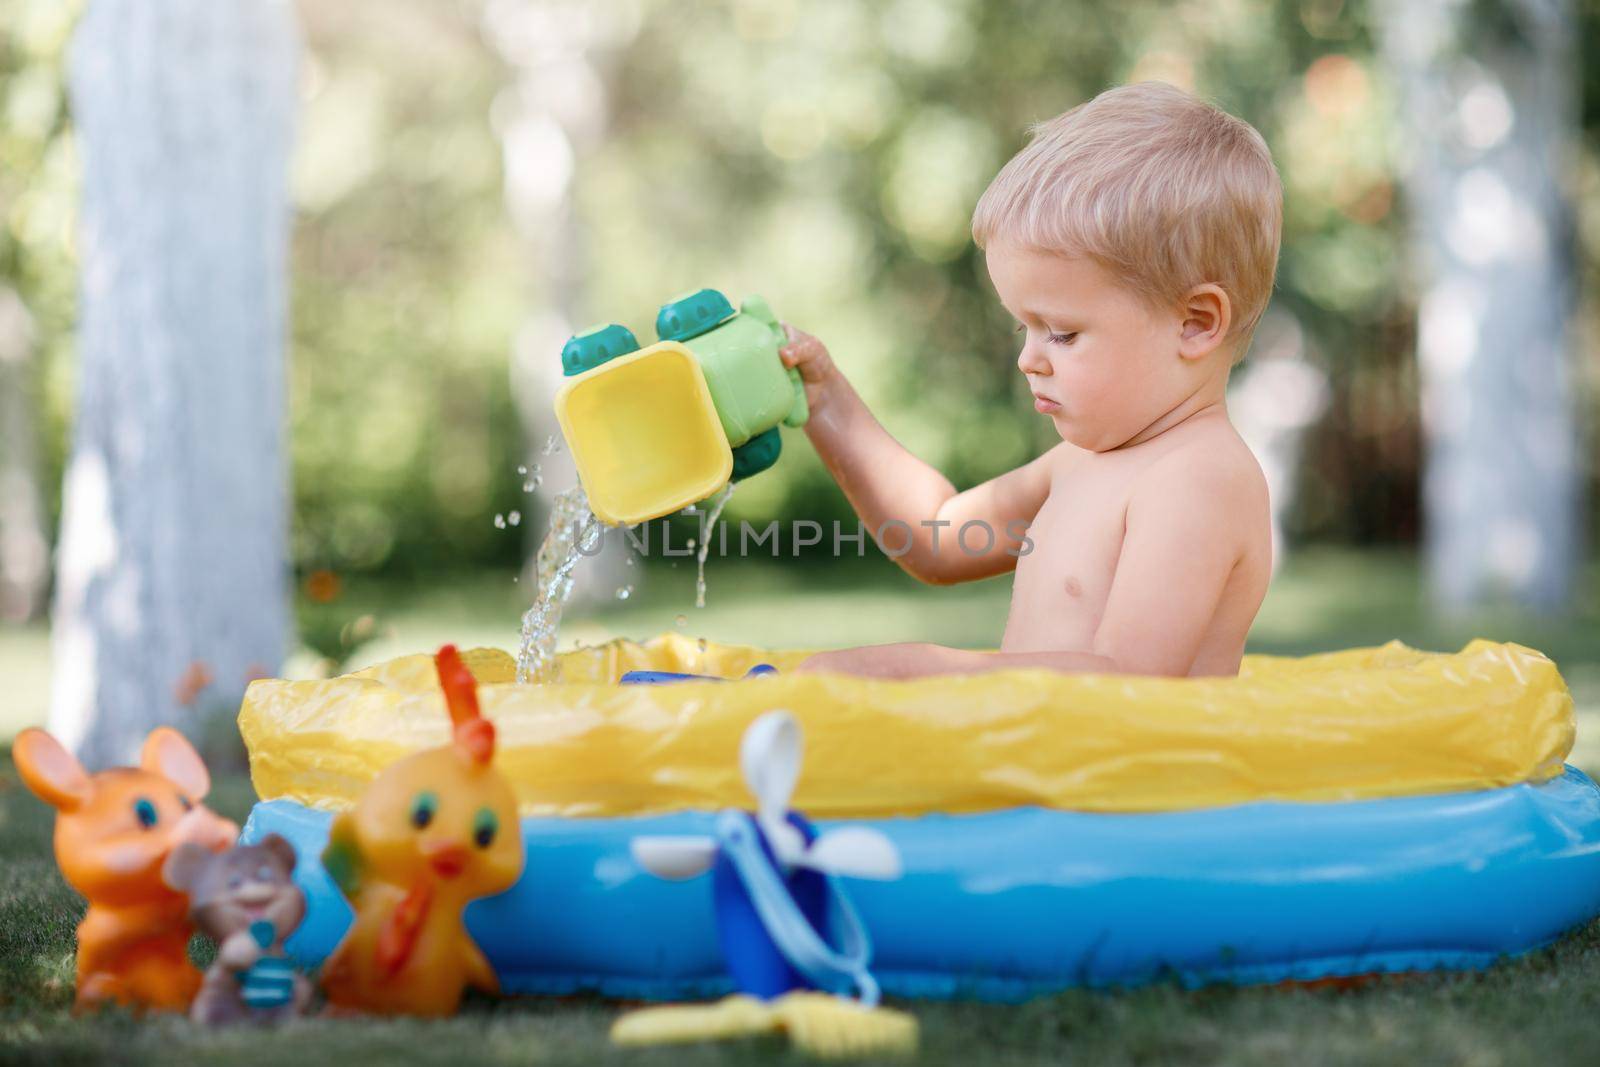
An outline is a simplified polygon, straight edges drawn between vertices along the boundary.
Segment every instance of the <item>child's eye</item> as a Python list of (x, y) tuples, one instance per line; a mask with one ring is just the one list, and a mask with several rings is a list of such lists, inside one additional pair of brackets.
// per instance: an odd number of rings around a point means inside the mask
[(1047, 339), (1049, 343), (1066, 345), (1071, 344), (1077, 339), (1078, 334), (1075, 330), (1063, 333), (1051, 333)]

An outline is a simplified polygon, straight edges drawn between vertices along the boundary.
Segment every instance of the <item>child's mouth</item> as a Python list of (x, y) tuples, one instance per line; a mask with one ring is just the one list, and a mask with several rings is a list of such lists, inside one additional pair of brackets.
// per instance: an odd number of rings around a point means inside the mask
[(1035, 403), (1035, 407), (1038, 412), (1044, 414), (1052, 414), (1060, 410), (1061, 405), (1055, 401), (1034, 393)]

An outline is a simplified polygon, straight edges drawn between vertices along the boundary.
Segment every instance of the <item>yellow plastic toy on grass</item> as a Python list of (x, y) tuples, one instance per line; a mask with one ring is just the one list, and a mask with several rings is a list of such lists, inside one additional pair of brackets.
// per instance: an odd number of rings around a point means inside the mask
[(522, 873), (523, 851), (514, 793), (492, 765), (496, 731), (479, 711), (474, 679), (454, 647), (446, 644), (434, 658), (453, 726), (452, 742), (402, 759), (377, 776), (354, 807), (335, 818), (322, 862), (356, 912), (352, 926), (325, 966), (321, 982), (333, 1007), (378, 1013), (444, 1016), (455, 1012), (466, 985), (498, 993), (498, 978), (463, 924), (462, 911), (471, 900), (507, 890)]
[(728, 483), (768, 469), (781, 454), (778, 425), (803, 426), (809, 414), (798, 372), (784, 367), (779, 352), (786, 336), (768, 304), (757, 295), (747, 298), (737, 313), (721, 291), (704, 289), (675, 298), (660, 309), (656, 325), (659, 342), (642, 349), (628, 328), (614, 324), (592, 328), (568, 340), (562, 354), (564, 373), (570, 378), (554, 399), (557, 416), (594, 514), (610, 525), (631, 525), (666, 515), (706, 498)]
[(615, 1044), (632, 1047), (695, 1043), (770, 1035), (786, 1035), (797, 1050), (823, 1058), (914, 1054), (919, 1041), (916, 1018), (906, 1013), (882, 1008), (868, 1008), (826, 993), (797, 991), (769, 1002), (737, 994), (708, 1005), (674, 1005), (637, 1009), (615, 1021), (610, 1034)]

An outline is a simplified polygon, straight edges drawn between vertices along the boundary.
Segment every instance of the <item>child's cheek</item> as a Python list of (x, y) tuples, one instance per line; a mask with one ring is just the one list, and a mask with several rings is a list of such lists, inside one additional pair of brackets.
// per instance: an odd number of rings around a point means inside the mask
[(1088, 414), (1097, 409), (1102, 409), (1106, 403), (1114, 398), (1115, 388), (1110, 376), (1098, 365), (1085, 361), (1068, 364), (1061, 376), (1064, 405), (1069, 406), (1078, 414)]

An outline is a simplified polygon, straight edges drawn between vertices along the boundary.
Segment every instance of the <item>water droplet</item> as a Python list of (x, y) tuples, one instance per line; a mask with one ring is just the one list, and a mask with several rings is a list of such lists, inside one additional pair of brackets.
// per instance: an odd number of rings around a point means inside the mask
[(632, 595), (633, 589), (632, 585), (624, 585), (616, 590), (615, 596), (618, 601), (627, 600)]
[(527, 475), (528, 469), (526, 465), (519, 465), (517, 468), (517, 473), (520, 475)]
[(694, 549), (697, 543), (695, 538), (690, 538), (687, 542), (687, 549)]
[(505, 529), (507, 526), (506, 518), (503, 514), (497, 513), (494, 517), (494, 524), (497, 529)]
[(542, 454), (546, 456), (552, 455), (560, 451), (560, 444), (556, 435), (552, 435), (547, 436), (547, 440), (542, 450)]
[(631, 555), (625, 558), (625, 565), (630, 567), (635, 565), (635, 559)]
[(508, 514), (507, 519), (510, 526), (519, 526), (522, 517), (520, 511), (514, 510)]
[(675, 626), (679, 629), (685, 629), (688, 623), (688, 619), (686, 615), (682, 614), (678, 614), (675, 619)]

